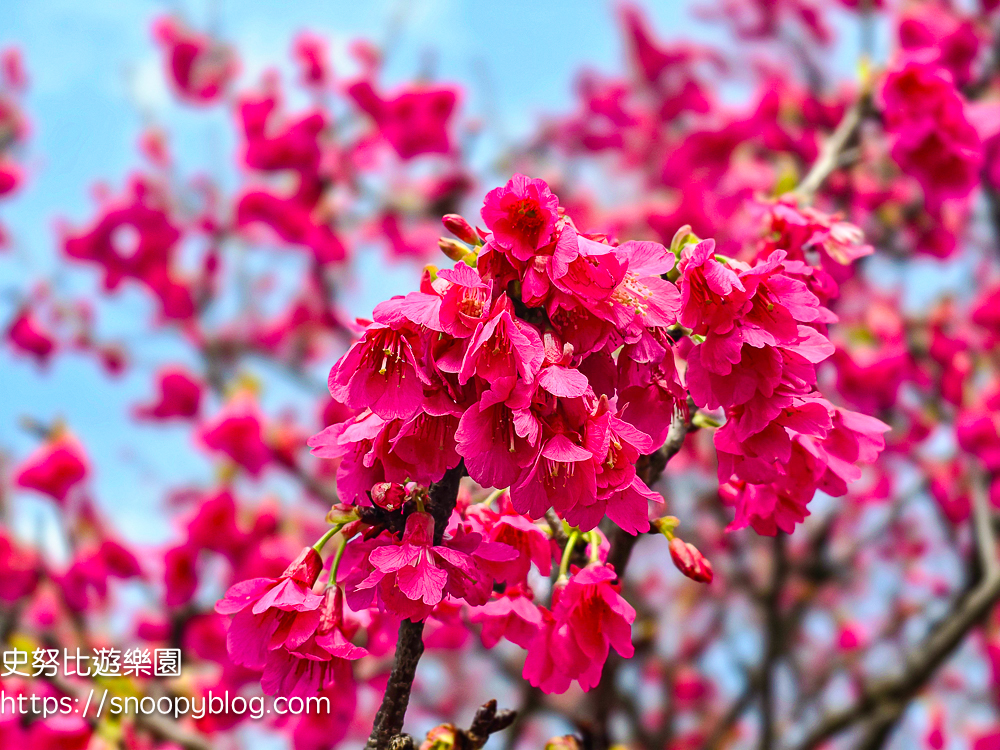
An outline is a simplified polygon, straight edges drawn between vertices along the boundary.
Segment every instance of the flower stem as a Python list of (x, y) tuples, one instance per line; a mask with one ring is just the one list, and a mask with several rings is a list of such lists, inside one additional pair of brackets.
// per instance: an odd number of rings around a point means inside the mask
[(483, 502), (483, 503), (487, 508), (491, 508), (494, 502), (498, 500), (501, 496), (507, 492), (509, 488), (502, 489), (498, 489), (491, 493)]
[(346, 538), (341, 541), (331, 565), (329, 577), (328, 581), (330, 586), (336, 585), (336, 577), (340, 562), (346, 547), (348, 540)]
[(331, 537), (340, 531), (344, 524), (337, 524), (327, 531), (313, 546), (317, 553), (321, 553), (324, 547)]
[(601, 538), (599, 533), (596, 529), (587, 533), (586, 536), (589, 542), (588, 555), (589, 562), (594, 563), (599, 561), (600, 555)]
[(578, 529), (573, 529), (570, 534), (568, 540), (564, 549), (560, 564), (557, 580), (564, 580), (568, 577), (567, 574), (574, 547), (577, 541), (580, 537), (580, 533)]

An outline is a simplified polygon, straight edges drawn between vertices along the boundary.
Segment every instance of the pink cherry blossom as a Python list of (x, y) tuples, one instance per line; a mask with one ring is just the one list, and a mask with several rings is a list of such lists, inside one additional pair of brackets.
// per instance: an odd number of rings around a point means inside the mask
[(323, 598), (311, 590), (322, 569), (322, 559), (312, 547), (304, 549), (278, 578), (258, 578), (245, 580), (233, 585), (215, 605), (216, 612), (223, 615), (234, 615), (227, 636), (227, 647), (234, 662), (254, 669), (263, 669), (271, 652), (291, 636), (296, 621), (302, 614), (312, 620), (323, 602)]

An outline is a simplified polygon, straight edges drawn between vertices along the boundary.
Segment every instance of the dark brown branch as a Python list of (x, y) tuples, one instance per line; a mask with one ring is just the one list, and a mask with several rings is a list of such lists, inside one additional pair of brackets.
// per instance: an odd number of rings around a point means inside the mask
[[(424, 623), (403, 620), (400, 625), (394, 663), (382, 702), (376, 715), (372, 732), (366, 745), (367, 750), (388, 750), (397, 736), (401, 733), (418, 662), (424, 650), (422, 638)], [(460, 480), (465, 474), (464, 463), (446, 472), (441, 480), (429, 488), (429, 511), (435, 520), (434, 543), (440, 544), (446, 527), (457, 500)]]
[(746, 686), (739, 696), (719, 719), (700, 746), (701, 750), (715, 750), (725, 738), (732, 727), (752, 704), (756, 695), (760, 688), (761, 681), (759, 673), (748, 675)]
[(771, 750), (774, 744), (774, 713), (773, 696), (774, 668), (783, 645), (783, 622), (781, 610), (781, 600), (788, 569), (788, 563), (785, 548), (785, 534), (779, 530), (773, 540), (773, 546), (771, 580), (763, 603), (765, 614), (765, 650), (761, 672), (760, 689), (761, 728), (759, 750)]
[[(679, 452), (691, 427), (691, 421), (697, 408), (689, 399), (687, 404), (675, 406), (668, 434), (662, 447), (650, 455), (641, 457), (636, 469), (638, 474), (651, 489), (661, 476), (671, 458)], [(593, 722), (588, 728), (594, 746), (600, 750), (611, 746), (608, 723), (617, 699), (615, 685), (618, 670), (623, 660), (614, 654), (609, 654), (601, 679), (591, 698)], [(616, 526), (610, 536), (610, 547), (607, 560), (621, 581), (638, 538)]]
[[(675, 406), (669, 430), (664, 444), (654, 453), (641, 457), (637, 465), (637, 472), (647, 486), (652, 488), (660, 478), (671, 458), (679, 452), (691, 427), (691, 421), (697, 408), (689, 398), (686, 408), (680, 405)], [(619, 577), (623, 576), (638, 537), (624, 531), (616, 527), (610, 539), (610, 547), (607, 562), (613, 566)]]
[(422, 635), (424, 622), (413, 622), (407, 619), (402, 621), (400, 625), (394, 663), (382, 702), (375, 719), (373, 730), (366, 747), (372, 750), (388, 750), (391, 740), (401, 732), (418, 662), (424, 650)]
[(497, 710), (497, 703), (496, 699), (492, 699), (478, 709), (469, 730), (456, 730), (455, 750), (480, 750), (486, 743), (491, 735), (503, 731), (512, 725), (517, 717), (517, 712), (510, 710)]

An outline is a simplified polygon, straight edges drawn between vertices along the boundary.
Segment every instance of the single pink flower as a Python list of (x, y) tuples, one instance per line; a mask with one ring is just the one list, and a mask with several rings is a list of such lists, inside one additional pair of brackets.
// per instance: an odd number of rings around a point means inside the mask
[(291, 630), (299, 614), (317, 611), (324, 599), (311, 590), (322, 569), (322, 560), (314, 548), (306, 547), (278, 578), (258, 578), (245, 580), (233, 585), (215, 605), (215, 611), (224, 615), (234, 615), (227, 636), (227, 647), (233, 662), (253, 669), (263, 670), (270, 651), (280, 647), (291, 634)]
[(339, 262), (346, 258), (348, 251), (340, 237), (333, 227), (314, 216), (313, 207), (309, 201), (303, 201), (300, 196), (280, 196), (263, 189), (249, 189), (240, 196), (236, 204), (236, 225), (243, 230), (261, 224), (267, 226), (282, 242), (307, 247), (318, 262), (323, 264)]
[(153, 33), (158, 43), (162, 45), (167, 53), (166, 65), (168, 77), (178, 94), (190, 103), (207, 104), (218, 100), (237, 73), (240, 66), (232, 49), (227, 45), (217, 42), (208, 36), (186, 29), (177, 21), (167, 16), (154, 22)]
[(488, 317), (478, 325), (468, 344), (459, 375), (459, 382), (465, 384), (475, 375), (490, 385), (490, 397), (480, 402), (485, 405), (507, 400), (518, 381), (529, 384), (535, 380), (542, 362), (544, 354), (540, 335), (534, 327), (516, 318), (509, 298), (502, 294), (494, 303)]
[(481, 625), (481, 637), (484, 647), (492, 648), (503, 638), (524, 648), (528, 648), (535, 636), (543, 618), (540, 610), (532, 601), (530, 589), (509, 585), (502, 594), (497, 594), (484, 605), (470, 609), (469, 619), (472, 623)]
[(417, 512), (407, 518), (405, 530), (400, 541), (386, 533), (361, 546), (362, 559), (344, 581), (348, 602), (354, 610), (367, 608), (377, 601), (398, 617), (418, 621), (426, 619), (436, 605), (448, 595), (477, 604), (486, 602), (492, 587), (493, 573), (497, 570), (491, 565), (509, 561), (517, 554), (506, 545), (484, 542), (478, 534), (463, 535), (457, 540), (447, 540), (441, 545), (433, 544), (434, 520), (430, 514)]
[(13, 320), (7, 330), (7, 338), (16, 349), (31, 356), (40, 364), (46, 363), (56, 349), (56, 342), (53, 336), (38, 320), (29, 307), (25, 307)]
[(164, 568), (165, 602), (168, 607), (180, 607), (191, 601), (197, 591), (199, 580), (197, 567), (198, 549), (194, 546), (188, 543), (167, 550), (164, 556)]
[(39, 448), (27, 458), (14, 470), (14, 481), (18, 486), (36, 491), (49, 496), (61, 503), (65, 501), (71, 489), (84, 480), (89, 472), (89, 463), (83, 448), (77, 439), (69, 434), (64, 434), (51, 440)]
[[(284, 617), (272, 636), (262, 676), (262, 688), (268, 695), (298, 696), (307, 697), (346, 681), (351, 670), (349, 662), (369, 655), (366, 649), (351, 644), (351, 640), (358, 630), (358, 624), (344, 619), (343, 592), (337, 585), (326, 589), (317, 608), (304, 610), (293, 617)], [(280, 648), (273, 647), (276, 642), (282, 643)]]
[(388, 99), (377, 93), (369, 81), (365, 80), (354, 84), (348, 88), (348, 94), (362, 110), (370, 116), (377, 126), (381, 134), (395, 150), (401, 159), (407, 160), (424, 153), (449, 153), (452, 148), (449, 132), (449, 122), (458, 102), (458, 92), (452, 88), (434, 88), (415, 85)]
[(493, 241), (516, 260), (525, 261), (534, 256), (538, 248), (549, 241), (558, 217), (558, 199), (553, 195), (544, 181), (539, 179), (531, 179), (516, 173), (504, 187), (495, 189), (487, 194), (481, 213), (485, 225), (493, 234)]
[(325, 39), (319, 35), (306, 31), (298, 34), (293, 41), (293, 57), (300, 67), (300, 79), (306, 85), (324, 89), (331, 82), (332, 74), (330, 67), (328, 46)]
[(631, 641), (631, 627), (636, 615), (635, 610), (621, 597), (613, 568), (601, 563), (593, 563), (573, 575), (564, 586), (557, 585), (552, 613), (540, 608), (542, 622), (529, 646), (523, 676), (534, 686), (547, 693), (563, 693), (569, 688), (571, 681), (576, 680), (585, 691), (597, 685), (611, 646), (624, 658), (630, 658), (635, 651)]
[(189, 418), (197, 416), (201, 402), (202, 385), (183, 368), (164, 368), (157, 376), (159, 394), (157, 400), (153, 403), (135, 409), (136, 415), (142, 418), (162, 420), (172, 418)]
[(198, 438), (203, 445), (213, 450), (221, 452), (246, 470), (253, 476), (258, 476), (272, 458), (272, 451), (264, 440), (263, 433), (262, 416), (253, 397), (247, 394), (242, 394), (235, 397), (217, 414), (199, 427)]
[(34, 552), (16, 544), (6, 532), (0, 532), (0, 600), (11, 604), (35, 591), (42, 573), (42, 562)]
[(680, 274), (681, 305), (680, 322), (695, 334), (704, 335), (710, 331), (721, 334), (731, 332), (735, 320), (742, 310), (745, 299), (740, 293), (746, 291), (737, 273), (715, 257), (715, 240), (708, 239), (684, 249), (678, 267)]

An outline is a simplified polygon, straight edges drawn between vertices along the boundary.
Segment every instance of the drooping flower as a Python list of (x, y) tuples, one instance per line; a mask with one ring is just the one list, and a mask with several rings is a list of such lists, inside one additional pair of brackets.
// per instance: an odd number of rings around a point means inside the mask
[(337, 585), (326, 589), (317, 608), (303, 611), (293, 618), (286, 618), (270, 640), (281, 641), (281, 648), (270, 648), (264, 667), (261, 684), (266, 694), (274, 695), (307, 697), (350, 681), (350, 662), (368, 655), (367, 649), (353, 645), (351, 641), (358, 629), (358, 623), (349, 622), (344, 618), (343, 591)]
[(493, 585), (490, 567), (477, 562), (475, 555), (482, 552), (499, 561), (514, 559), (516, 553), (505, 545), (482, 541), (478, 534), (473, 539), (468, 534), (460, 548), (447, 541), (440, 545), (434, 545), (434, 519), (429, 513), (415, 512), (408, 517), (402, 539), (397, 539), (385, 532), (374, 540), (361, 543), (362, 559), (345, 580), (348, 603), (354, 611), (369, 607), (376, 601), (398, 617), (418, 621), (426, 619), (435, 607), (447, 595), (466, 600), (471, 604), (484, 604)]
[(529, 647), (523, 675), (530, 683), (548, 693), (564, 693), (572, 680), (577, 680), (584, 691), (597, 685), (610, 649), (614, 648), (622, 657), (629, 658), (635, 653), (631, 638), (631, 624), (635, 621), (636, 611), (621, 597), (613, 568), (602, 563), (593, 563), (573, 574), (562, 588), (558, 584), (552, 612), (541, 610), (543, 621)]
[(514, 410), (504, 404), (492, 404), (484, 406), (474, 404), (467, 409), (461, 419), (455, 436), (460, 454), (464, 457), (466, 466), (470, 476), (484, 487), (507, 487), (516, 481), (523, 469), (534, 462), (538, 453), (539, 428), (536, 422), (524, 409)]
[(535, 380), (544, 356), (541, 338), (534, 327), (514, 317), (512, 305), (509, 299), (504, 295), (497, 298), (487, 318), (478, 325), (468, 344), (459, 375), (459, 382), (465, 384), (474, 374), (490, 385), (490, 398), (479, 401), (483, 405), (507, 400), (518, 381), (529, 385)]
[(522, 582), (526, 580), (532, 564), (536, 566), (542, 575), (548, 575), (551, 570), (551, 542), (545, 533), (536, 525), (515, 511), (510, 504), (509, 497), (505, 495), (499, 500), (500, 512), (495, 511), (480, 504), (470, 506), (466, 513), (466, 517), (473, 527), (491, 541), (507, 544), (517, 552), (517, 558), (507, 563), (506, 581)]
[(509, 585), (502, 594), (495, 596), (484, 605), (470, 609), (469, 619), (473, 623), (481, 625), (481, 637), (484, 647), (492, 648), (503, 638), (524, 648), (528, 648), (534, 638), (543, 618), (540, 610), (532, 601), (530, 590)]
[(329, 378), (329, 389), (334, 398), (352, 408), (359, 409), (369, 408), (382, 419), (409, 419), (419, 411), (423, 395), (423, 387), (432, 384), (417, 358), (419, 343), (415, 334), (405, 330), (397, 330), (374, 322), (331, 371)]
[(215, 611), (223, 615), (234, 615), (227, 636), (227, 646), (230, 656), (235, 663), (254, 669), (263, 670), (270, 652), (283, 644), (286, 638), (291, 637), (291, 629), (300, 614), (318, 611), (324, 599), (311, 590), (322, 569), (322, 560), (314, 548), (306, 547), (278, 578), (256, 578), (238, 582), (228, 589), (224, 598), (215, 603)]
[(519, 478), (511, 487), (511, 501), (514, 508), (532, 518), (541, 518), (549, 507), (555, 507), (557, 511), (565, 511), (596, 498), (597, 488), (595, 457), (589, 450), (573, 441), (566, 433), (556, 433), (545, 439), (534, 463), (523, 470)]

